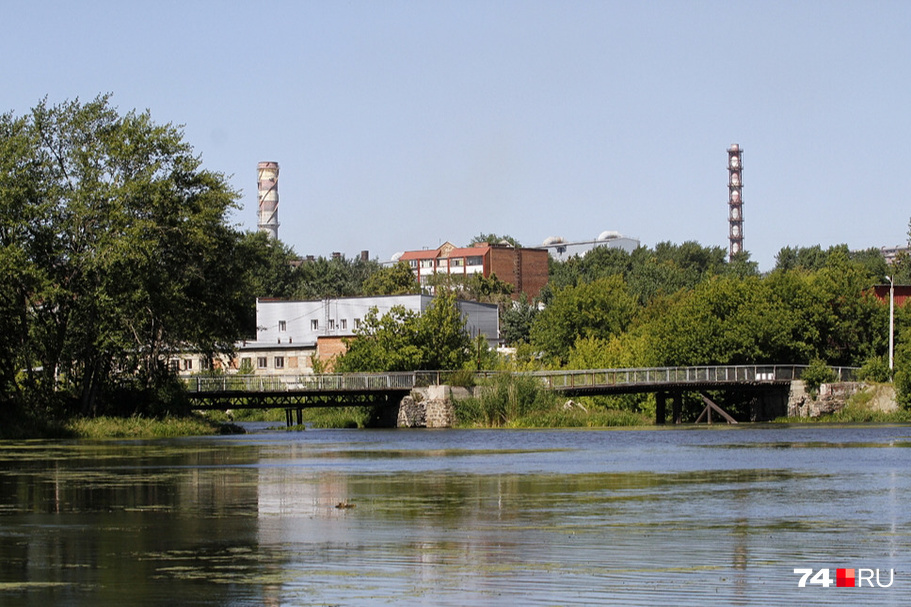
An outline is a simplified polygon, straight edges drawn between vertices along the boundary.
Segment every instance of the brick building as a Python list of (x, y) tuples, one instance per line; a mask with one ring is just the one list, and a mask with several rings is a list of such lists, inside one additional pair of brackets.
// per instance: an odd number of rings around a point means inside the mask
[[(896, 308), (904, 306), (906, 302), (911, 296), (911, 285), (900, 285), (896, 284), (894, 287), (894, 303)], [(890, 284), (874, 285), (874, 293), (877, 298), (884, 303), (888, 304), (890, 300)]]
[(505, 282), (512, 284), (514, 288), (513, 299), (519, 299), (520, 294), (524, 293), (530, 298), (536, 297), (548, 282), (548, 250), (541, 248), (525, 248), (502, 244), (479, 243), (469, 247), (457, 247), (448, 242), (433, 250), (407, 251), (397, 259), (408, 262), (422, 286), (426, 285), (432, 275), (439, 273), (454, 275), (467, 275), (479, 273), (488, 278), (492, 275)]

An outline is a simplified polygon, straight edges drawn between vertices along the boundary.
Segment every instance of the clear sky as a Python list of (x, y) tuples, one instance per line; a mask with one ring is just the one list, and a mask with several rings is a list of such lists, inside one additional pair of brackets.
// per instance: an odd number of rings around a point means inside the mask
[(280, 237), (302, 255), (356, 254), (365, 249), (383, 261), (398, 251), (434, 247), (447, 240), (462, 246), (479, 233), (509, 234), (530, 247), (553, 235), (581, 241), (613, 229), (647, 244), (691, 241), (728, 248), (726, 148), (735, 141), (743, 147), (744, 246), (765, 271), (781, 247), (847, 243), (852, 249), (906, 244), (911, 204), (896, 193), (911, 190), (911, 80), (911, 2), (840, 1), (742, 2), (650, 1), (326, 1), (212, 2), (187, 0), (63, 2), (0, 0), (0, 110), (23, 114), (46, 95), (51, 103), (110, 92), (119, 110), (148, 109), (155, 121), (179, 124), (207, 167), (225, 173), (243, 196), (235, 221), (244, 228), (256, 229), (256, 162), (269, 159), (280, 163)]

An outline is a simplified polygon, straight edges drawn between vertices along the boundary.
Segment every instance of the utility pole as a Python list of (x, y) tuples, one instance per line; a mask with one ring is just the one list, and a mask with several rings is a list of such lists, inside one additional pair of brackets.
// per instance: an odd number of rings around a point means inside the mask
[(894, 361), (894, 276), (886, 276), (890, 283), (890, 312), (889, 335), (889, 361), (890, 379), (893, 371)]

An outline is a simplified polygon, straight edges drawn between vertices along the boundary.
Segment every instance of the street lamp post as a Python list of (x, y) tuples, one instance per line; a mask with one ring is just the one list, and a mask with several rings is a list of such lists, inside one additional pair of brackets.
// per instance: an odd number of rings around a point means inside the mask
[(890, 312), (889, 335), (889, 363), (890, 377), (893, 370), (894, 336), (894, 276), (886, 276), (890, 283)]

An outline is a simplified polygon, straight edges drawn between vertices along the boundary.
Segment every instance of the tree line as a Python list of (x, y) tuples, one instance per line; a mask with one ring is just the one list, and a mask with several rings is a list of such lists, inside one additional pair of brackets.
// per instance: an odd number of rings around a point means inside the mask
[[(297, 299), (417, 293), (421, 288), (408, 264), (383, 265), (374, 260), (343, 257), (301, 259), (291, 247), (262, 233), (241, 232), (230, 221), (240, 199), (223, 174), (206, 169), (178, 126), (155, 124), (148, 112), (119, 113), (106, 95), (88, 102), (40, 103), (24, 116), (0, 115), (0, 412), (4, 419), (17, 412), (40, 417), (113, 413), (163, 413), (179, 409), (182, 389), (166, 363), (175, 352), (191, 350), (211, 355), (231, 352), (239, 339), (254, 336), (256, 297)], [(409, 368), (479, 368), (500, 365), (481, 342), (465, 335), (453, 301), (458, 297), (500, 304), (502, 337), (517, 350), (512, 366), (590, 368), (783, 362), (862, 366), (882, 378), (887, 340), (888, 308), (872, 297), (871, 288), (892, 274), (898, 283), (911, 281), (911, 263), (904, 255), (890, 268), (876, 249), (852, 253), (846, 246), (782, 248), (772, 271), (762, 276), (746, 253), (727, 261), (725, 249), (687, 242), (639, 248), (632, 252), (602, 247), (565, 261), (550, 261), (550, 282), (536, 301), (510, 299), (513, 286), (495, 277), (437, 277), (432, 288), (443, 295), (422, 318), (399, 311), (367, 318), (347, 354), (336, 362), (340, 370), (405, 370)], [(911, 318), (904, 308), (897, 313), (896, 383), (904, 395), (911, 394)], [(509, 236), (481, 233), (474, 241), (519, 243)]]

